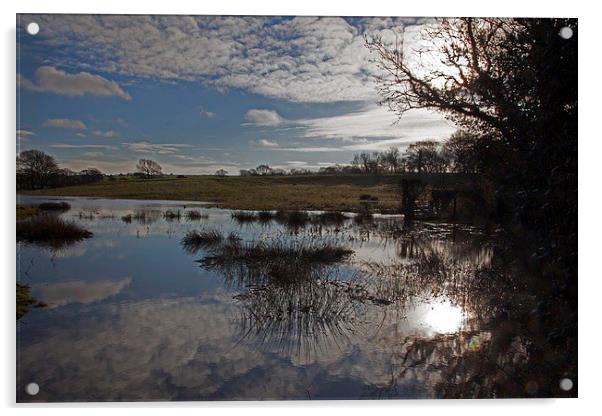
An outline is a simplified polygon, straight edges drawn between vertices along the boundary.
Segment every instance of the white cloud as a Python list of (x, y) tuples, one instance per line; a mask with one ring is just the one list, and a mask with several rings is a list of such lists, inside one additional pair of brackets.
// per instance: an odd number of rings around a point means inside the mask
[(101, 156), (104, 154), (101, 152), (85, 152), (80, 156), (90, 158), (96, 158)]
[(16, 134), (19, 136), (24, 136), (22, 137), (28, 136), (32, 136), (36, 134), (32, 131), (24, 130), (16, 130)]
[(20, 129), (16, 130), (16, 134), (17, 142), (25, 142), (29, 141), (30, 138), (36, 134), (32, 131), (24, 130), (18, 130)]
[(86, 125), (82, 121), (78, 120), (68, 119), (48, 119), (42, 124), (46, 127), (59, 128), (65, 129), (82, 130), (86, 129)]
[(164, 155), (177, 153), (182, 148), (190, 147), (190, 145), (184, 144), (173, 144), (175, 143), (157, 144), (151, 143), (144, 141), (140, 141), (142, 142), (123, 143), (123, 147), (124, 146), (133, 151), (141, 153), (147, 153), (160, 154)]
[(363, 36), (366, 31), (391, 36), (393, 28), (422, 24), (419, 19), (348, 19), (336, 17), (299, 17), (287, 19), (269, 17), (189, 16), (32, 15), (22, 18), (23, 23), (35, 18), (45, 30), (44, 36), (39, 38), (38, 42), (70, 51), (48, 58), (64, 65), (75, 67), (87, 66), (106, 72), (161, 79), (198, 81), (222, 91), (236, 87), (252, 93), (298, 102), (366, 101), (376, 99), (373, 82), (377, 69), (370, 61)]
[(104, 131), (100, 130), (95, 130), (91, 132), (97, 136), (111, 138), (116, 137), (119, 133), (115, 131), (111, 130)]
[(282, 147), (274, 150), (293, 152), (308, 153), (317, 153), (332, 152), (336, 152), (345, 151), (345, 149), (341, 147), (314, 146), (299, 146), (297, 147), (288, 147), (284, 148)]
[(250, 141), (250, 144), (254, 146), (268, 148), (278, 148), (279, 144), (273, 141), (271, 141), (267, 139), (261, 139), (257, 141)]
[(375, 139), (390, 138), (401, 139), (405, 142), (410, 142), (427, 139), (442, 140), (448, 137), (455, 129), (451, 123), (444, 119), (441, 115), (425, 110), (412, 110), (402, 116), (399, 120), (395, 114), (382, 107), (374, 106), (368, 106), (358, 111), (331, 117), (298, 120), (295, 122), (305, 128), (304, 136), (308, 138), (337, 139), (349, 140), (354, 139)]
[(56, 143), (57, 144), (52, 144), (48, 145), (48, 147), (55, 148), (65, 148), (67, 149), (72, 148), (74, 149), (81, 148), (106, 149), (117, 149), (113, 146), (98, 144), (75, 144), (77, 145), (72, 144)]
[(208, 119), (215, 118), (217, 114), (214, 112), (206, 110), (202, 107), (199, 113), (201, 117), (208, 118)]
[(70, 96), (82, 96), (87, 94), (99, 96), (117, 96), (128, 101), (132, 97), (120, 87), (116, 82), (108, 80), (100, 76), (83, 71), (76, 74), (71, 74), (51, 66), (42, 66), (36, 69), (34, 82), (18, 74), (17, 79), (18, 85), (28, 90), (40, 92), (48, 92)]
[(283, 119), (276, 111), (263, 109), (250, 109), (245, 115), (246, 124), (250, 124), (258, 126), (276, 126), (283, 122)]

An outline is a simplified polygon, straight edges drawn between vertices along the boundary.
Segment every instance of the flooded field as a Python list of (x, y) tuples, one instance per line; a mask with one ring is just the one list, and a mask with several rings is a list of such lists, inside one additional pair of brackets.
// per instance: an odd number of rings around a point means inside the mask
[[(312, 212), (238, 211), (210, 208), (196, 202), (20, 197), (21, 205), (66, 201), (71, 208), (44, 213), (76, 224), (93, 234), (72, 241), (41, 244), (34, 241), (20, 241), (17, 254), (18, 284), (27, 285), (32, 307), (25, 308), (17, 324), (17, 393), (19, 401), (70, 401), (431, 398), (446, 397), (524, 397), (563, 393), (556, 388), (557, 380), (542, 381), (537, 370), (542, 366), (557, 372), (562, 367), (552, 351), (545, 351), (546, 339), (537, 335), (539, 299), (529, 289), (530, 277), (519, 268), (496, 228), (421, 222), (409, 225), (399, 216)], [(39, 395), (27, 396), (24, 387), (32, 381), (40, 385)]]

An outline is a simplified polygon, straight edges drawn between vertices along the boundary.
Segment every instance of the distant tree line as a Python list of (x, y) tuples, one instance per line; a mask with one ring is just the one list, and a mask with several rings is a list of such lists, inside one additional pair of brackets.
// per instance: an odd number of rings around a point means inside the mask
[[(396, 147), (392, 147), (382, 152), (363, 152), (355, 155), (349, 170), (353, 173), (381, 174), (386, 173), (481, 173), (482, 169), (481, 162), (481, 157), (486, 150), (478, 136), (459, 130), (443, 143), (431, 140), (418, 141), (409, 145), (403, 153)], [(338, 173), (336, 169), (326, 168), (326, 172)]]
[[(348, 164), (338, 164), (322, 167), (317, 171), (295, 168), (288, 170), (273, 168), (266, 164), (262, 164), (253, 169), (244, 169), (239, 171), (240, 176), (278, 176), (289, 175), (293, 176), (321, 174), (326, 175), (357, 174), (417, 173), (460, 173), (475, 174), (482, 173), (483, 169), (482, 163), (489, 151), (485, 141), (478, 136), (465, 131), (459, 130), (450, 136), (448, 140), (442, 143), (432, 140), (423, 140), (410, 144), (403, 153), (395, 146), (381, 152), (363, 152), (355, 155), (352, 161)], [(221, 169), (214, 174), (218, 176), (225, 176), (228, 172)]]
[(95, 182), (102, 180), (104, 175), (101, 171), (95, 168), (89, 168), (76, 172), (66, 168), (61, 168), (56, 161), (54, 157), (38, 150), (28, 150), (20, 153), (17, 157), (16, 163), (17, 177), (17, 189), (41, 189), (51, 187), (58, 187), (83, 184)]

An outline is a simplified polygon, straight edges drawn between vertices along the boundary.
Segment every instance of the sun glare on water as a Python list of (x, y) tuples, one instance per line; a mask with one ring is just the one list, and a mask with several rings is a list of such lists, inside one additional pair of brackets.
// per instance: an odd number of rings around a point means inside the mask
[(466, 319), (466, 313), (458, 306), (453, 305), (447, 301), (436, 301), (430, 304), (429, 303), (424, 319), (426, 326), (436, 333), (452, 333), (461, 329)]

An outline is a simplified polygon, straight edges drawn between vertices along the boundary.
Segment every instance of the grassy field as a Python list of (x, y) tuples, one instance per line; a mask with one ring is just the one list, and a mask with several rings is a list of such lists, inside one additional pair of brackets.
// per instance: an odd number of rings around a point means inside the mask
[(376, 176), (358, 175), (338, 176), (242, 177), (189, 176), (182, 178), (171, 176), (151, 179), (127, 178), (106, 179), (97, 183), (60, 188), (20, 192), (29, 195), (101, 197), (109, 198), (136, 199), (185, 200), (214, 202), (223, 208), (242, 209), (314, 209), (359, 211), (369, 198), (369, 206), (374, 210), (389, 211), (399, 207), (398, 178), (392, 175)]

